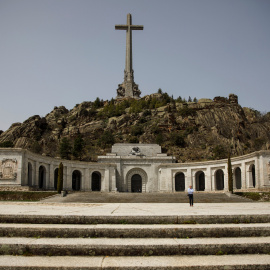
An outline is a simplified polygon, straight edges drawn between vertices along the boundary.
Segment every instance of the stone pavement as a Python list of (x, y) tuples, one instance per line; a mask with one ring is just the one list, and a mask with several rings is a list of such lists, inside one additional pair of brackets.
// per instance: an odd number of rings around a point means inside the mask
[(160, 203), (156, 204), (152, 203), (77, 203), (69, 203), (27, 202), (1, 202), (0, 207), (0, 215), (16, 215), (21, 216), (25, 215), (50, 216), (125, 216), (150, 216), (148, 217), (155, 216), (155, 217), (162, 216), (171, 216), (210, 215), (270, 215), (270, 202), (254, 203), (228, 203), (224, 204), (220, 203), (200, 203), (194, 204), (194, 207), (190, 207), (188, 203), (185, 204), (181, 203)]

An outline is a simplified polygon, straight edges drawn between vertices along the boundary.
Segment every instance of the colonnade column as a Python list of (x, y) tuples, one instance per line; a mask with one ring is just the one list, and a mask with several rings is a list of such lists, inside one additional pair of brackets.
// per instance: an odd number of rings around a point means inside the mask
[(34, 185), (32, 186), (39, 186), (39, 164), (40, 164), (37, 160), (35, 163), (35, 174)]
[(111, 191), (114, 191), (112, 192), (116, 191), (116, 171), (114, 167), (110, 167), (111, 181)]
[(187, 191), (190, 185), (194, 188), (195, 188), (195, 183), (193, 174), (191, 168), (188, 168), (186, 173), (185, 184), (185, 191)]
[(46, 180), (46, 188), (49, 189), (54, 189), (54, 168), (53, 164), (49, 164), (49, 169), (48, 180), (48, 184)]
[(229, 179), (228, 176), (228, 168), (226, 164), (224, 171), (223, 169), (224, 177), (224, 191), (229, 191), (228, 180)]
[(207, 192), (212, 190), (212, 182), (211, 171), (210, 167), (207, 167), (205, 173), (205, 191), (207, 191)]

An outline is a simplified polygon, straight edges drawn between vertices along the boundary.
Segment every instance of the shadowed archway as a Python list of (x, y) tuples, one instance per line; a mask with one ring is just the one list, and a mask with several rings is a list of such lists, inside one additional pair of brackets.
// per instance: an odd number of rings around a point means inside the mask
[(175, 191), (185, 191), (185, 177), (184, 173), (180, 172), (181, 173), (177, 173), (175, 176)]

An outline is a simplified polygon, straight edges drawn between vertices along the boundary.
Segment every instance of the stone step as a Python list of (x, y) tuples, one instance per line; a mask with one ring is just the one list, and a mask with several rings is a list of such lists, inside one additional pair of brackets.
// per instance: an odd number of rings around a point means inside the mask
[(206, 224), (245, 223), (270, 223), (270, 214), (238, 215), (170, 215), (166, 216), (162, 215), (141, 215), (137, 216), (125, 215), (111, 215), (105, 216), (93, 215), (89, 216), (77, 215), (33, 215), (29, 214), (25, 215), (5, 215), (1, 214), (0, 217), (0, 223), (21, 223), (44, 224), (197, 224)]
[(39, 270), (52, 269), (50, 270), (58, 269), (102, 270), (116, 270), (127, 269), (131, 270), (146, 269), (165, 270), (169, 269), (173, 270), (182, 269), (216, 270), (223, 269), (246, 270), (268, 270), (270, 265), (270, 255), (257, 255), (249, 254), (247, 255), (232, 255), (214, 256), (210, 255), (206, 256), (166, 256), (134, 257), (116, 257), (98, 256), (94, 257), (68, 256), (55, 256), (53, 257), (37, 256), (26, 257), (22, 256), (1, 256), (0, 265), (0, 269), (11, 270), (27, 270), (32, 269)]
[(0, 238), (0, 255), (19, 255), (58, 256), (146, 256), (189, 255), (212, 255), (235, 254), (270, 254), (270, 237), (250, 237), (246, 238), (242, 237), (232, 238), (197, 238), (187, 239), (165, 238), (95, 238), (29, 238), (3, 238)]
[(102, 224), (92, 225), (70, 224), (4, 224), (0, 224), (0, 237), (36, 237), (67, 238), (95, 238), (99, 237), (114, 238), (187, 238), (210, 237), (249, 237), (270, 236), (270, 223), (240, 224), (158, 224), (145, 224), (141, 225), (137, 224), (129, 224), (125, 225), (119, 224)]

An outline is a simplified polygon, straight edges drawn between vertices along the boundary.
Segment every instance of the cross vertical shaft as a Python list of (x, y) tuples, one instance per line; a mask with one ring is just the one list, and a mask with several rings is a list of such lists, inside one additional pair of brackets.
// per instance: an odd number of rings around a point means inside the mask
[(132, 63), (132, 30), (143, 30), (143, 26), (141, 25), (132, 25), (132, 18), (131, 14), (127, 14), (127, 24), (125, 25), (115, 25), (115, 29), (118, 30), (126, 30), (126, 53), (125, 66), (124, 77), (124, 81), (123, 83), (118, 85), (117, 94), (117, 98), (128, 97), (132, 97), (139, 98), (141, 92), (140, 91), (137, 84), (136, 83), (135, 85), (133, 73), (134, 74)]

